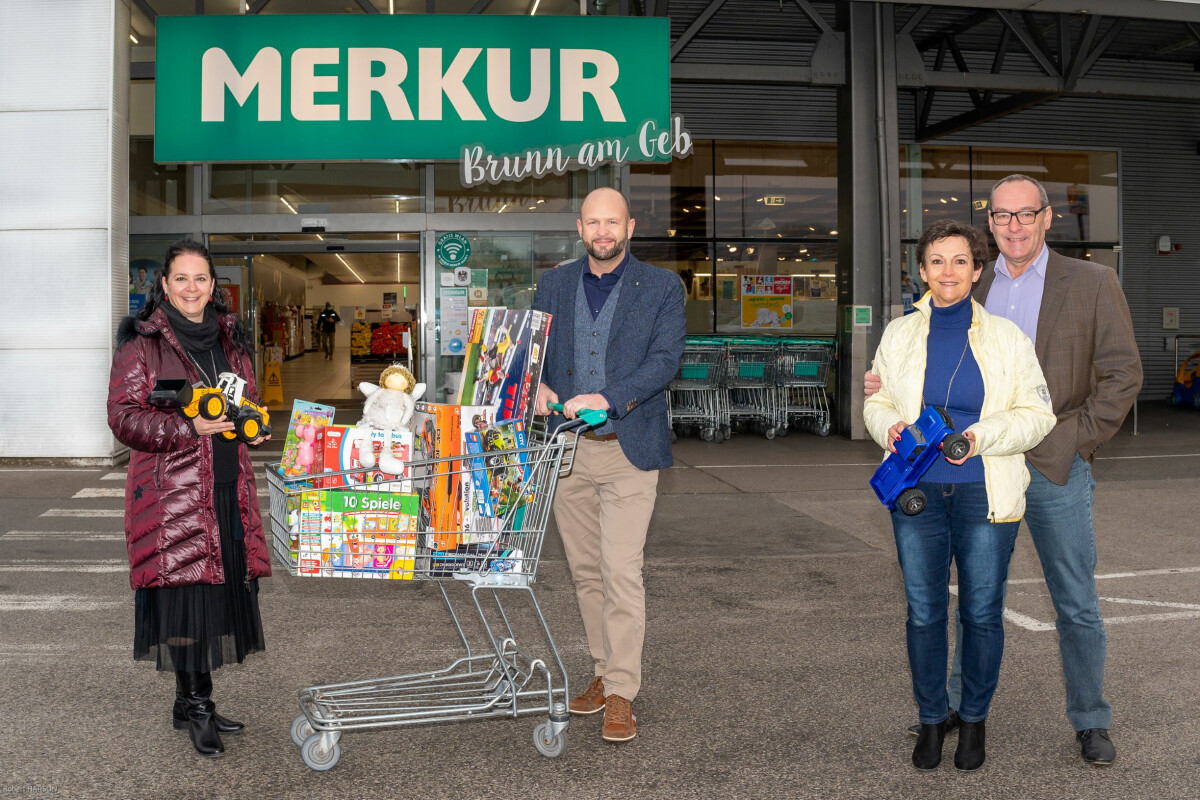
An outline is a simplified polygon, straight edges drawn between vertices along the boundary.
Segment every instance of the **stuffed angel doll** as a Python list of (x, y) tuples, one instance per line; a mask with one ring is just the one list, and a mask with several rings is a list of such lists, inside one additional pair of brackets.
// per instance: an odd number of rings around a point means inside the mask
[[(355, 435), (360, 464), (368, 469), (376, 467), (375, 456), (370, 440), (370, 430), (388, 430), (408, 429), (415, 409), (415, 404), (424, 394), (427, 385), (418, 382), (408, 369), (394, 364), (382, 372), (379, 385), (363, 382), (359, 384), (359, 389), (366, 397), (362, 418), (356, 427)], [(402, 473), (405, 467), (386, 446), (379, 455), (378, 470), (393, 475)]]

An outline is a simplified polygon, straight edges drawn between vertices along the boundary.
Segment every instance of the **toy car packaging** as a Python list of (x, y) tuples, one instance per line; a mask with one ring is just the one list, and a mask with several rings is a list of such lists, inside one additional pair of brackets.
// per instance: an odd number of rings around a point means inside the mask
[(551, 315), (534, 310), (511, 310), (504, 308), (487, 308), (476, 311), (472, 320), (471, 335), (466, 349), (459, 401), (462, 405), (481, 405), (493, 407), (497, 420), (521, 420), (528, 426), (533, 422), (535, 397), (541, 380), (546, 345), (551, 323)]
[[(439, 550), (451, 549), (458, 545), (461, 515), (460, 463), (453, 460), (443, 460), (414, 467), (415, 477), (426, 478), (421, 493), (420, 529), (427, 532), (428, 547)], [(461, 407), (453, 405), (417, 402), (413, 418), (413, 445), (416, 459), (421, 462), (437, 459), (450, 459), (461, 454)]]
[[(531, 500), (535, 489), (527, 483), (529, 472), (526, 453), (520, 452), (527, 445), (523, 422), (514, 421), (499, 424), (483, 431), (465, 433), (466, 453), (480, 456), (468, 460), (472, 484), (475, 488), (473, 499), (475, 503), (471, 510), (478, 531), (489, 532), (501, 530), (504, 520), (509, 519), (514, 530), (519, 530), (523, 521), (524, 506)], [(481, 536), (480, 542), (493, 541), (495, 536), (494, 532), (491, 537)]]

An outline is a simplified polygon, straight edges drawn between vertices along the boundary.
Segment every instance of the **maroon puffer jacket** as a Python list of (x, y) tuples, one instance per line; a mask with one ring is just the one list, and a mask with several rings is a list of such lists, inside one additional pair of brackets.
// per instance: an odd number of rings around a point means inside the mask
[[(159, 308), (145, 321), (123, 321), (110, 375), (108, 422), (116, 438), (132, 449), (126, 486), (125, 523), (132, 589), (225, 583), (219, 535), (213, 502), (214, 473), (211, 436), (197, 436), (178, 411), (151, 406), (145, 401), (158, 379), (185, 379), (192, 384), (202, 378), (176, 338), (163, 311)], [(238, 496), (250, 579), (271, 575), (269, 552), (263, 531), (253, 471), (246, 445), (240, 445)], [(237, 316), (230, 314), (220, 318), (222, 348), (232, 369), (247, 381), (250, 398), (258, 398), (250, 356), (235, 349), (230, 336)]]

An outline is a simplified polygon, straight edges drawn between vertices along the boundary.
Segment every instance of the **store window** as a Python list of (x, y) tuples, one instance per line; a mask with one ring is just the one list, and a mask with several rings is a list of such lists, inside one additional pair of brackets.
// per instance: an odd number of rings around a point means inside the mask
[(410, 213), (424, 211), (422, 191), (423, 166), (409, 163), (297, 163), (272, 164), (214, 164), (207, 171), (207, 184), (203, 209), (204, 214)]
[[(766, 335), (830, 335), (836, 330), (836, 244), (827, 242), (793, 243), (759, 242), (743, 240), (738, 242), (722, 241), (716, 247), (715, 303), (716, 331), (724, 333), (752, 333)], [(741, 284), (743, 276), (791, 277), (792, 293), (789, 311), (791, 320), (781, 320), (779, 326), (760, 326), (754, 309), (744, 301)]]
[(667, 242), (645, 242), (634, 239), (630, 251), (640, 260), (671, 271), (679, 275), (685, 287), (685, 307), (688, 334), (712, 333), (714, 321), (714, 264), (710, 242), (696, 242), (677, 241)]
[(481, 184), (469, 187), (462, 185), (459, 165), (451, 163), (434, 164), (434, 211), (440, 213), (569, 213), (578, 211), (580, 202), (590, 190), (598, 187), (619, 185), (617, 170), (610, 167), (602, 167), (592, 171), (574, 170), (561, 174), (493, 184)]
[(836, 145), (767, 142), (741, 143), (718, 142), (716, 146), (714, 203), (716, 236), (743, 238), (827, 238), (836, 236), (837, 216), (837, 178)]
[(636, 222), (636, 235), (640, 237), (693, 238), (708, 238), (712, 236), (712, 169), (713, 143), (706, 141), (696, 141), (691, 156), (666, 163), (645, 162), (630, 165), (628, 194), (632, 217)]
[(129, 210), (131, 216), (172, 216), (192, 213), (191, 166), (174, 164), (156, 164), (154, 160), (153, 147), (154, 142), (152, 137), (130, 137), (130, 151)]

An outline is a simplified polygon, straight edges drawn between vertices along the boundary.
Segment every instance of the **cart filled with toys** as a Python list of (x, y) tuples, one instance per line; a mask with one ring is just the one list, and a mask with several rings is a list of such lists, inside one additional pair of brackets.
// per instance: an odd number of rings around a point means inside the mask
[[(505, 374), (487, 381), (498, 389), (469, 404), (422, 403), (423, 388), (403, 366), (388, 367), (377, 384), (361, 384), (366, 399), (362, 421), (356, 426), (336, 426), (310, 406), (292, 420), (300, 426), (292, 454), (286, 444), (282, 463), (267, 467), (273, 552), (294, 577), (435, 582), (462, 651), (455, 659), (426, 671), (304, 688), (298, 692), (300, 712), (290, 730), (306, 766), (325, 771), (339, 763), (341, 736), (347, 731), (489, 718), (543, 715), (531, 734), (536, 750), (547, 757), (559, 757), (566, 747), (568, 685), (566, 671), (533, 589), (558, 479), (570, 471), (579, 426), (603, 424), (605, 412), (589, 412), (551, 432), (532, 413), (540, 377), (539, 346), (519, 351), (521, 326), (505, 318)], [(549, 317), (525, 328), (548, 332)]]

